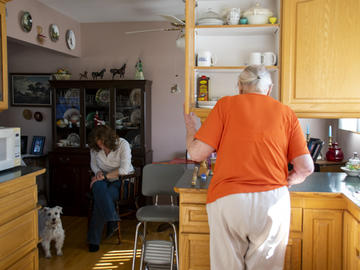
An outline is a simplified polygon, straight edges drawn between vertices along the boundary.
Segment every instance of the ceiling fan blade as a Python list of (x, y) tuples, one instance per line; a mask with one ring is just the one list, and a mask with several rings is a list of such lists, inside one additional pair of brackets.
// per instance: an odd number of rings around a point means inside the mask
[(185, 25), (184, 21), (181, 20), (174, 16), (170, 15), (159, 15), (172, 23), (176, 24), (177, 25), (181, 25), (185, 26)]
[(177, 31), (181, 29), (175, 28), (159, 28), (157, 29), (153, 29), (141, 30), (133, 31), (125, 32), (125, 34), (134, 34), (138, 33), (151, 32), (166, 31)]

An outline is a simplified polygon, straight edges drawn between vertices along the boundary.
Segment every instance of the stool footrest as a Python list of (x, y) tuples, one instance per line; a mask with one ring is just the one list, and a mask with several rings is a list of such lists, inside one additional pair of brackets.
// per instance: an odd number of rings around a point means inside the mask
[(151, 265), (168, 265), (168, 268), (173, 259), (174, 249), (174, 245), (171, 241), (159, 240), (147, 240), (146, 242), (145, 240), (144, 257), (144, 262), (150, 266)]

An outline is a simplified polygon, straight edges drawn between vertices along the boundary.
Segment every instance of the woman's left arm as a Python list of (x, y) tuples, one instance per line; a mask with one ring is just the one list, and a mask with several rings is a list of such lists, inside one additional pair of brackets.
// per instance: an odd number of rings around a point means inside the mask
[(119, 151), (118, 156), (120, 160), (120, 166), (119, 168), (114, 170), (107, 173), (106, 174), (106, 178), (111, 179), (117, 178), (120, 175), (124, 175), (128, 174), (133, 171), (133, 168), (131, 162), (131, 149), (129, 143), (125, 140), (121, 140), (121, 142), (117, 151)]
[(118, 170), (119, 175), (124, 175), (128, 174), (133, 171), (133, 167), (131, 163), (132, 156), (131, 155), (131, 149), (129, 144), (126, 140), (122, 140), (119, 148), (120, 152), (120, 166)]

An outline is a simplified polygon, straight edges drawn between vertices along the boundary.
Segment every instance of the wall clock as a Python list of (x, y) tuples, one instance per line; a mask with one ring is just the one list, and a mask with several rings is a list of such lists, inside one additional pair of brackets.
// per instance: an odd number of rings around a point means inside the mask
[(49, 28), (49, 35), (51, 40), (55, 42), (59, 40), (59, 36), (60, 34), (58, 26), (55, 24), (51, 24)]
[(67, 30), (66, 35), (66, 41), (67, 45), (70, 50), (74, 50), (76, 46), (76, 43), (75, 34), (73, 30)]
[(30, 32), (32, 28), (32, 18), (29, 12), (25, 11), (21, 17), (21, 21), (20, 21), (22, 29), (26, 32)]

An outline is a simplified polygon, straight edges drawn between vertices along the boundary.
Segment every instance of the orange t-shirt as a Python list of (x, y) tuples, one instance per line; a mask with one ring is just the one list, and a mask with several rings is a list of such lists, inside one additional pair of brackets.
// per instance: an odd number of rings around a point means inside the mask
[(296, 157), (309, 153), (306, 142), (297, 118), (292, 110), (269, 96), (253, 93), (221, 98), (196, 134), (195, 138), (215, 148), (217, 152), (217, 157), (214, 174), (208, 190), (207, 204), (227, 195), (238, 193), (259, 192), (275, 189), (287, 185), (288, 163)]

